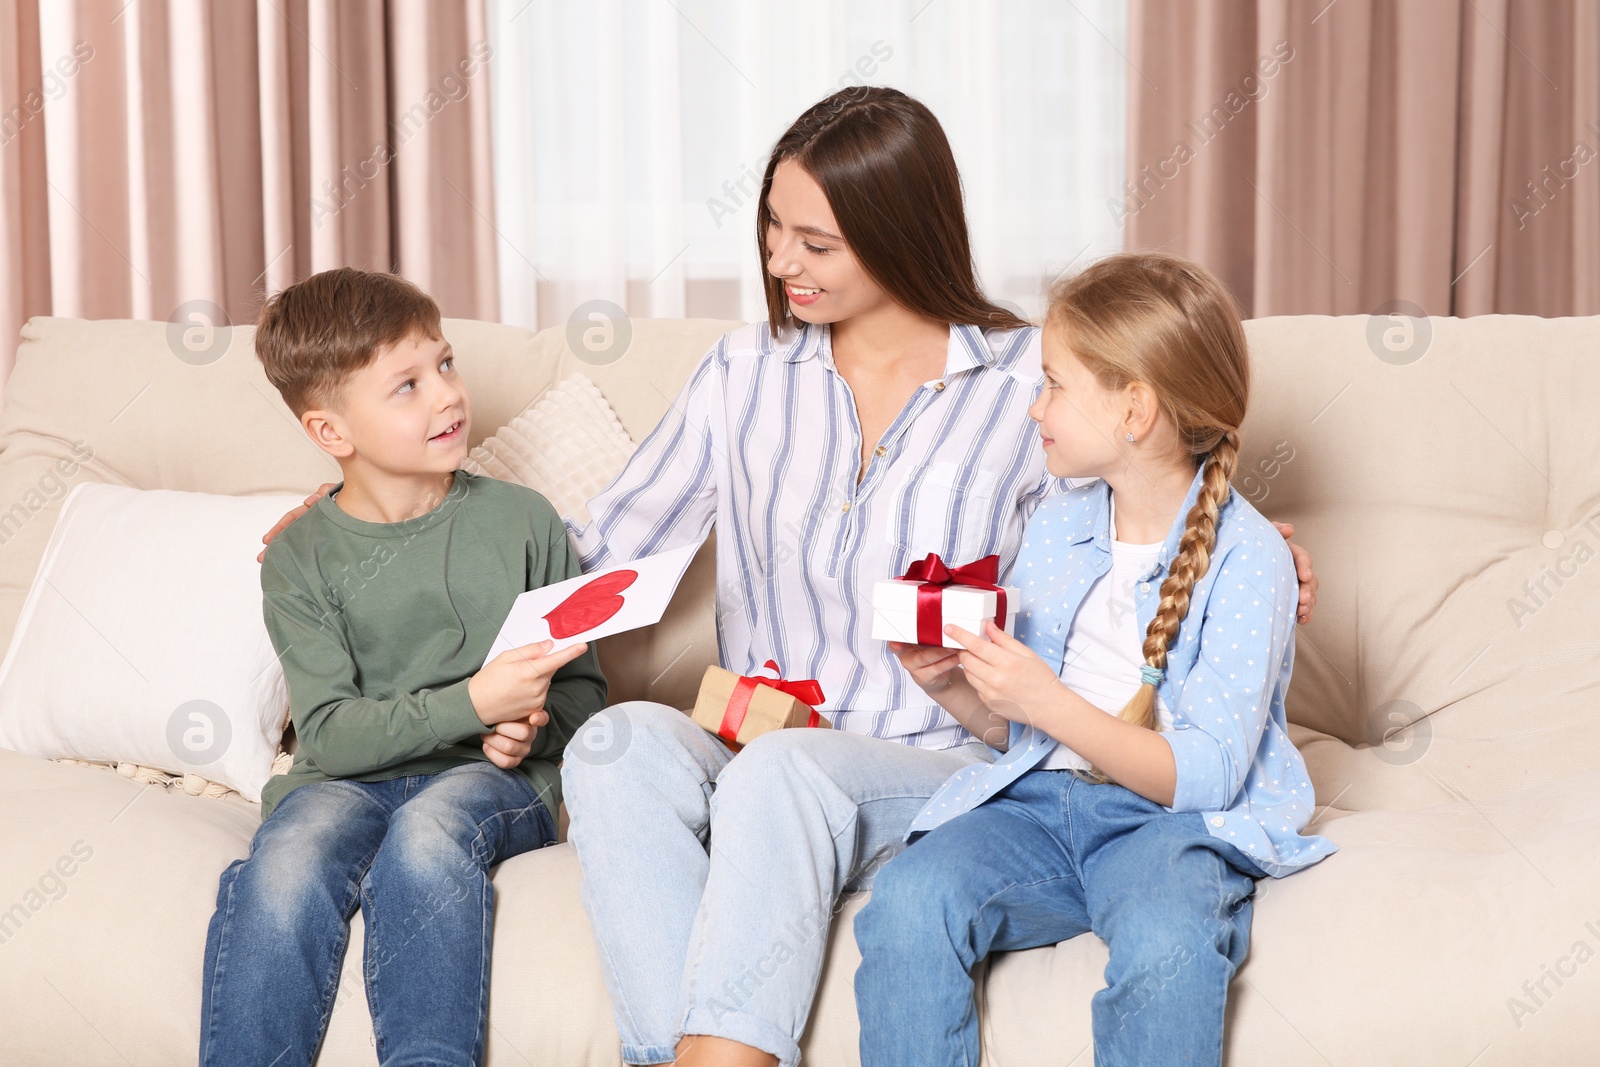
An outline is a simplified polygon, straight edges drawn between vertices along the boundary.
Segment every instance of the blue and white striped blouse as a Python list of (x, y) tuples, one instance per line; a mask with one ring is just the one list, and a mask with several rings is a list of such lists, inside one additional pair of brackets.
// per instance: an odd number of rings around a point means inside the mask
[(571, 529), (585, 570), (701, 541), (717, 524), (717, 638), (723, 667), (748, 675), (770, 657), (789, 678), (817, 678), (828, 698), (820, 708), (839, 728), (937, 750), (961, 744), (972, 736), (914, 684), (882, 641), (871, 638), (871, 594), (874, 582), (903, 573), (909, 563), (935, 551), (953, 565), (998, 553), (1003, 575), (1013, 566), (1026, 520), (1041, 500), (1069, 484), (1049, 476), (1035, 426), (1025, 413), (1042, 384), (1039, 330), (951, 326), (944, 376), (921, 386), (882, 437), (859, 484), (861, 434), (850, 387), (834, 367), (828, 326), (809, 325), (775, 339), (764, 322), (725, 334), (702, 359), (676, 401), (615, 481), (589, 503), (590, 525)]

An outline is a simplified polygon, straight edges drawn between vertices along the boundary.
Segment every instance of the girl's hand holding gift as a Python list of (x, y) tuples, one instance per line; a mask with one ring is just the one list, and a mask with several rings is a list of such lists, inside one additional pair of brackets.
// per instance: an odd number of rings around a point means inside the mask
[(1157, 731), (1136, 725), (1098, 709), (1060, 680), (1059, 675), (1033, 650), (989, 621), (983, 638), (952, 624), (944, 631), (964, 645), (959, 655), (965, 680), (991, 718), (1034, 726), (1072, 748), (1106, 778), (1164, 806), (1172, 804), (1176, 785), (1176, 767), (1171, 748)]
[(958, 656), (965, 678), (992, 713), (1011, 721), (1042, 725), (1038, 720), (1057, 707), (1064, 688), (1056, 671), (1026, 645), (991, 622), (985, 622), (985, 637), (980, 637), (954, 624), (945, 626), (945, 633), (962, 643), (963, 650), (951, 654)]

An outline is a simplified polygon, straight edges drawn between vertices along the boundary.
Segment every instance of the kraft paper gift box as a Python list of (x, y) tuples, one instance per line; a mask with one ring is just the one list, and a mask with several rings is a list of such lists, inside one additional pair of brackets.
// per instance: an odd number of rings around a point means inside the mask
[[(736, 750), (758, 736), (778, 729), (801, 727), (831, 728), (831, 723), (812, 706), (825, 700), (822, 691), (814, 680), (788, 681), (780, 677), (742, 676), (713, 665), (707, 668), (691, 716), (695, 722)], [(768, 660), (767, 668), (777, 675), (776, 665)]]
[[(959, 642), (944, 633), (945, 624), (954, 624), (982, 637), (986, 620), (998, 621), (1000, 595), (1005, 595), (1003, 631), (1012, 635), (1020, 593), (1016, 587), (995, 585), (999, 558), (992, 556), (957, 568), (946, 568), (936, 555), (913, 565), (903, 577), (876, 581), (872, 596), (872, 638), (914, 644), (935, 644), (922, 638), (936, 636), (943, 647), (960, 648)], [(938, 591), (936, 599), (922, 592), (926, 585)]]

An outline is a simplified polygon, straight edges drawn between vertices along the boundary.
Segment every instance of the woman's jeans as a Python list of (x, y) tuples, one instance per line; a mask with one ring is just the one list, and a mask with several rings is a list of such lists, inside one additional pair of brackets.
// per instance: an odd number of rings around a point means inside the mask
[(1106, 985), (1091, 1001), (1094, 1062), (1098, 1066), (1221, 1065), (1224, 1009), (1229, 981), (1247, 956), (1255, 879), (1264, 873), (1234, 847), (1211, 836), (1198, 813), (1174, 813), (1116, 784), (1093, 784), (1069, 770), (1028, 772), (987, 802), (924, 834), (878, 875), (872, 899), (856, 917), (855, 932), (864, 958), (855, 979), (863, 1067), (924, 1064), (978, 1066), (981, 1052), (971, 969), (992, 952), (1051, 945), (1093, 930), (1109, 945)]
[(843, 731), (800, 728), (779, 730), (754, 739), (737, 756), (681, 711), (657, 703), (631, 702), (611, 707), (588, 721), (566, 748), (562, 777), (571, 821), (568, 834), (583, 867), (582, 895), (597, 943), (626, 1063), (670, 1063), (681, 1034), (715, 1035), (777, 1055), (783, 1067), (794, 1065), (819, 979), (836, 899), (846, 889), (864, 888), (882, 864), (903, 847), (903, 834), (928, 797), (955, 771), (990, 754), (981, 742), (936, 752)]
[(494, 893), (487, 871), (493, 864), (555, 841), (552, 819), (526, 776), (475, 761), (436, 774), (402, 777), (374, 783), (343, 780), (302, 785), (289, 792), (259, 829), (246, 859), (236, 860), (223, 873), (205, 950), (200, 1062), (221, 1067), (289, 1067), (313, 1063), (332, 1011), (349, 934), (349, 922), (359, 904), (365, 924), (365, 984), (380, 1063), (385, 1066), (481, 1063), (486, 1028)]

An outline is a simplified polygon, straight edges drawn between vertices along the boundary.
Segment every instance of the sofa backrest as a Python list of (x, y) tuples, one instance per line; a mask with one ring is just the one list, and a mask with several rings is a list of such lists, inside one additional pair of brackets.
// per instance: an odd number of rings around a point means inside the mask
[(1600, 765), (1600, 430), (1591, 404), (1600, 396), (1600, 317), (1559, 319), (1513, 316), (1425, 319), (1300, 316), (1248, 322), (1254, 380), (1237, 487), (1271, 519), (1296, 523), (1296, 538), (1312, 550), (1323, 587), (1313, 623), (1299, 628), (1290, 719), (1343, 740), (1312, 761), (1321, 803), (1348, 789), (1338, 806), (1349, 809), (1421, 805), (1463, 796), (1477, 800)]
[[(1454, 792), (1477, 799), (1600, 765), (1600, 422), (1588, 407), (1600, 393), (1600, 320), (1486, 316), (1467, 320), (1300, 316), (1251, 321), (1253, 394), (1236, 488), (1270, 518), (1297, 524), (1296, 539), (1312, 550), (1322, 585), (1316, 618), (1299, 630), (1290, 715), (1316, 775), (1320, 800), (1353, 809), (1433, 803)], [(66, 491), (78, 480), (217, 493), (307, 492), (339, 475), (337, 466), (310, 443), (261, 371), (247, 326), (220, 337), (185, 337), (164, 323), (36, 318), (27, 324), (0, 418), (0, 644), (9, 638)], [(595, 380), (635, 440), (642, 440), (668, 407), (698, 358), (732, 322), (635, 319), (629, 346), (612, 362), (598, 362), (560, 328), (538, 332), (463, 319), (443, 324), (475, 399), (474, 444), (496, 431), (560, 376), (578, 370)], [(714, 571), (708, 542), (661, 626), (600, 642), (615, 700), (645, 697), (687, 707), (706, 663), (715, 661)]]
[[(26, 323), (0, 415), (0, 646), (7, 646), (66, 493), (80, 481), (224, 494), (305, 493), (342, 476), (336, 463), (312, 444), (265, 375), (253, 351), (253, 325), (193, 334), (166, 323), (38, 317)], [(571, 348), (564, 328), (539, 332), (474, 320), (444, 319), (443, 327), (474, 400), (473, 446), (492, 435), (559, 378), (577, 371), (595, 380), (636, 442), (646, 437), (715, 338), (738, 323), (709, 320), (639, 320), (631, 323), (631, 341), (598, 359), (579, 342)], [(705, 666), (715, 661), (713, 543), (708, 541), (660, 627), (603, 640), (599, 650), (616, 699), (649, 698), (688, 707)]]

